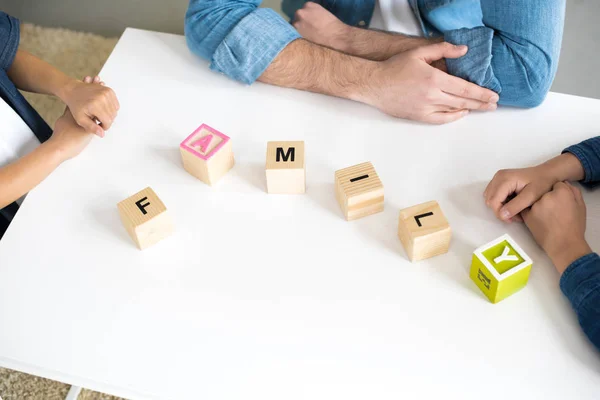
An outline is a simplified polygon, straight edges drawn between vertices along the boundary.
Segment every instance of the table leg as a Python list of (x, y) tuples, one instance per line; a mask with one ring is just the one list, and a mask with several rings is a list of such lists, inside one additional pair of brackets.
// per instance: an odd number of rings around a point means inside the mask
[(81, 387), (73, 386), (72, 385), (65, 399), (66, 400), (77, 400), (78, 397), (82, 389)]

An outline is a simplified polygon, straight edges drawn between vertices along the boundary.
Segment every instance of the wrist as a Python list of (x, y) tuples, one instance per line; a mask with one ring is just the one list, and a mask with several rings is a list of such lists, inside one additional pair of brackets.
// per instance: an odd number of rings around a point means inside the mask
[(379, 96), (377, 90), (378, 84), (383, 78), (383, 67), (382, 62), (368, 60), (357, 58), (359, 64), (356, 69), (355, 73), (357, 78), (352, 86), (350, 86), (350, 92), (348, 98), (371, 106), (376, 106), (377, 100)]
[(76, 79), (65, 76), (65, 79), (60, 83), (55, 91), (54, 95), (64, 102), (63, 103), (67, 104), (71, 93), (73, 92), (80, 82)]
[(562, 245), (548, 253), (548, 254), (560, 275), (574, 262), (585, 255), (592, 253), (592, 250), (584, 238), (565, 242)]
[(577, 157), (570, 153), (564, 153), (540, 165), (546, 172), (547, 176), (551, 178), (554, 182), (573, 181), (578, 181), (583, 180), (585, 176), (585, 172), (581, 163)]
[(329, 44), (331, 48), (347, 54), (352, 54), (352, 45), (354, 32), (357, 28), (350, 26), (340, 21), (339, 26), (333, 31), (335, 32), (331, 37)]
[(51, 163), (57, 166), (61, 164), (68, 159), (69, 159), (67, 149), (59, 143), (52, 136), (50, 139), (42, 144), (38, 148)]

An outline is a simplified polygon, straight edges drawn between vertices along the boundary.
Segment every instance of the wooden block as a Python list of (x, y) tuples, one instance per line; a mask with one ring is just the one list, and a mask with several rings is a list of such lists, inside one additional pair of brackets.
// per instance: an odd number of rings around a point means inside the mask
[(491, 242), (476, 249), (473, 255), (470, 273), (470, 277), (492, 303), (496, 303), (515, 293), (525, 287), (528, 281), (532, 265), (532, 261), (528, 256), (509, 235), (504, 235), (499, 238)]
[(384, 210), (384, 187), (371, 162), (367, 162), (340, 170), (335, 172), (335, 177), (336, 197), (347, 221), (358, 219)]
[(165, 206), (153, 190), (149, 186), (143, 190), (120, 202), (117, 205), (122, 222), (129, 234), (140, 249), (144, 249), (153, 245), (171, 234), (174, 230), (174, 226)]
[(266, 166), (267, 192), (271, 194), (301, 194), (305, 193), (306, 183), (304, 141), (272, 141), (267, 143)]
[(212, 185), (216, 182), (232, 168), (234, 164), (234, 158), (232, 150), (231, 138), (205, 124), (203, 124), (198, 128), (180, 144), (180, 150), (184, 168), (191, 174), (205, 183)]
[(436, 200), (404, 209), (400, 211), (398, 230), (398, 235), (405, 249), (410, 260), (414, 262), (446, 253), (448, 251), (451, 238), (451, 228), (440, 207)]

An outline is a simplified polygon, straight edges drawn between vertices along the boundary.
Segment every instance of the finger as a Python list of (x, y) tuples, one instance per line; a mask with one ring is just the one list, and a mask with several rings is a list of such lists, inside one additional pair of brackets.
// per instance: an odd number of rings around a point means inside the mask
[(521, 215), (523, 222), (528, 226), (531, 219), (531, 210), (532, 209), (528, 208), (524, 210), (523, 210), (520, 215)]
[(515, 215), (515, 216), (511, 218), (511, 222), (515, 222), (520, 223), (524, 222), (522, 217), (521, 214), (519, 214)]
[(95, 76), (93, 80), (94, 83), (100, 83), (101, 81), (100, 77), (99, 76)]
[(115, 114), (114, 117), (116, 117), (116, 113), (120, 108), (120, 104), (117, 97), (115, 92), (111, 89), (110, 92), (110, 97), (111, 103), (112, 103), (115, 110)]
[(566, 183), (571, 190), (574, 196), (577, 203), (582, 204), (584, 203), (582, 192), (579, 188), (573, 185), (569, 182), (566, 182)]
[(112, 125), (113, 119), (111, 115), (111, 113), (107, 106), (104, 106), (102, 109), (97, 111), (95, 116), (101, 123), (102, 128), (106, 131), (107, 130), (109, 130)]
[(77, 123), (89, 133), (95, 134), (100, 137), (104, 137), (104, 131), (101, 126), (98, 125), (93, 119), (86, 116), (85, 117), (76, 119)]
[(540, 197), (536, 193), (532, 186), (528, 185), (513, 199), (508, 202), (503, 206), (501, 208), (498, 215), (500, 219), (504, 220), (508, 220), (519, 214), (524, 209), (529, 207), (535, 203)]
[(86, 76), (83, 81), (86, 83), (92, 83), (92, 78), (90, 76)]
[(473, 99), (486, 103), (497, 103), (499, 99), (498, 94), (488, 89), (479, 86), (459, 78), (438, 71), (441, 77), (439, 86), (442, 91), (462, 98)]
[(460, 46), (456, 46), (446, 42), (424, 46), (414, 50), (413, 53), (416, 57), (421, 59), (429, 64), (444, 58), (458, 58), (464, 56), (468, 50), (467, 46), (462, 45)]
[(458, 120), (464, 117), (469, 114), (469, 110), (458, 110), (460, 111), (448, 112), (435, 112), (425, 117), (424, 122), (438, 125), (450, 123)]
[(463, 110), (467, 109), (471, 110), (494, 111), (497, 107), (497, 103), (488, 103), (477, 100), (466, 98), (460, 97), (447, 93), (441, 92), (437, 101), (438, 105), (446, 106), (451, 107), (458, 110)]

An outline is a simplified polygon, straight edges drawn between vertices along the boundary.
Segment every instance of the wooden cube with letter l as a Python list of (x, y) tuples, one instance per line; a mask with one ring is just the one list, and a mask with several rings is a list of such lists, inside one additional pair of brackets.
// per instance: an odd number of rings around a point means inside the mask
[(356, 165), (336, 171), (334, 177), (335, 181), (336, 197), (347, 221), (349, 221), (357, 219), (383, 211), (384, 207), (384, 187), (371, 161)]
[(232, 168), (234, 164), (234, 158), (232, 149), (231, 138), (205, 124), (204, 123), (180, 144), (180, 150), (184, 168), (192, 175), (207, 184), (212, 185), (216, 182)]
[(271, 141), (267, 143), (266, 168), (267, 192), (270, 194), (304, 194), (306, 189), (305, 155), (305, 149), (303, 141)]
[(164, 204), (151, 188), (147, 188), (120, 202), (117, 205), (121, 220), (127, 231), (136, 244), (140, 249), (144, 249), (153, 245), (171, 234), (174, 230), (174, 226), (171, 218)]
[(496, 303), (510, 296), (525, 287), (528, 281), (532, 265), (532, 261), (527, 255), (509, 235), (504, 235), (499, 238), (491, 242), (476, 249), (473, 255), (470, 273), (470, 277), (492, 303)]
[(451, 228), (440, 207), (436, 200), (404, 209), (400, 211), (398, 230), (398, 235), (405, 249), (410, 260), (414, 262), (446, 253), (449, 248), (451, 237)]

